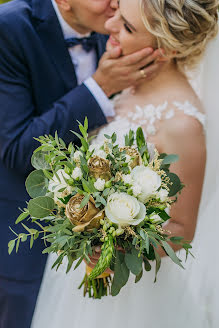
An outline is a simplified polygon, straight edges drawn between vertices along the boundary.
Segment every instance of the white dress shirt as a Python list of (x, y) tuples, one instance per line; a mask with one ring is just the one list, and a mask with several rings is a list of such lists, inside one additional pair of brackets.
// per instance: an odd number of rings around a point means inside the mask
[[(76, 46), (69, 48), (69, 53), (73, 62), (77, 79), (79, 85), (83, 83), (89, 90), (93, 95), (101, 108), (103, 112), (106, 117), (114, 116), (115, 114), (112, 103), (105, 94), (101, 88), (92, 77), (92, 76), (96, 70), (96, 52), (93, 48), (91, 51), (87, 52), (83, 49), (82, 45), (76, 45)], [(56, 0), (51, 0), (58, 19), (63, 32), (64, 39), (73, 37), (80, 38), (85, 37), (91, 34), (82, 35), (75, 31), (63, 18), (55, 1)]]

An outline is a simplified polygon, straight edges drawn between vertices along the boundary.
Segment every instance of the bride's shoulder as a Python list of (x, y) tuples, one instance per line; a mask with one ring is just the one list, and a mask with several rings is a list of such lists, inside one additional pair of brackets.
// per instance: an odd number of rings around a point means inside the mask
[(166, 145), (174, 150), (178, 151), (182, 151), (184, 153), (183, 149), (188, 153), (192, 153), (195, 147), (196, 151), (202, 153), (205, 148), (205, 115), (201, 104), (199, 100), (195, 101), (191, 99), (187, 100), (179, 98), (180, 99), (176, 99), (169, 103), (166, 113), (166, 119), (162, 120), (158, 129), (160, 137), (161, 146), (162, 148), (162, 144), (166, 149)]
[(205, 127), (205, 115), (203, 106), (199, 98), (191, 86), (186, 80), (181, 83), (172, 84), (170, 89), (168, 91), (163, 89), (164, 92), (161, 91), (160, 96), (160, 100), (161, 102), (165, 100), (168, 105), (165, 110), (163, 124), (170, 132), (179, 134), (187, 132), (188, 133), (193, 133), (203, 131)]

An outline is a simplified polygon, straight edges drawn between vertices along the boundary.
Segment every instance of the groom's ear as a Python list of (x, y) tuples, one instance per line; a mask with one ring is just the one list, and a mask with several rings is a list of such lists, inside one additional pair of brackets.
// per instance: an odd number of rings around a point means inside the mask
[(55, 0), (59, 8), (65, 11), (69, 11), (71, 8), (71, 4), (70, 6), (69, 0)]

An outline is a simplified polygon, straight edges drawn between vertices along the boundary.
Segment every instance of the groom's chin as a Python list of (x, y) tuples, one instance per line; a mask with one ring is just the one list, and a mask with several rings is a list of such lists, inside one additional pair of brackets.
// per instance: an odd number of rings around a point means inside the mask
[(94, 32), (105, 35), (109, 35), (109, 31), (107, 30), (103, 27), (101, 28), (102, 27), (94, 29)]

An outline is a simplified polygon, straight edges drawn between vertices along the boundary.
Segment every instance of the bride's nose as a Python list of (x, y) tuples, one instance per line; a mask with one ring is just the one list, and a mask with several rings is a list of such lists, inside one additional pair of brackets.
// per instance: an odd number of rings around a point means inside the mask
[(119, 32), (120, 28), (119, 14), (119, 10), (117, 10), (114, 16), (107, 20), (105, 24), (105, 29), (109, 31), (110, 33), (114, 32), (115, 33)]
[(118, 0), (111, 0), (110, 3), (110, 7), (115, 10), (119, 9), (118, 8)]

